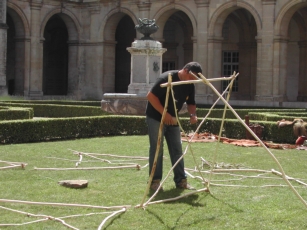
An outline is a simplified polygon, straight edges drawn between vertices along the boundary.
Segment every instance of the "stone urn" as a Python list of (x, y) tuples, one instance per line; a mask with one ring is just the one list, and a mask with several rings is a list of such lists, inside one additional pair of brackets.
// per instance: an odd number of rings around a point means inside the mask
[(135, 29), (140, 33), (144, 35), (140, 40), (152, 40), (154, 39), (150, 37), (150, 35), (156, 32), (159, 28), (155, 23), (155, 19), (151, 20), (146, 18), (142, 19), (138, 18), (139, 24), (135, 26)]

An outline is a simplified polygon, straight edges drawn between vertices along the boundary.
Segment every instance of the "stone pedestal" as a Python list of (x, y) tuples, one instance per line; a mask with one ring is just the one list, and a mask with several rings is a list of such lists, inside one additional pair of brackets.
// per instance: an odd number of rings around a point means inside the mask
[(145, 115), (145, 111), (147, 102), (147, 98), (144, 96), (140, 96), (136, 94), (114, 93), (105, 93), (103, 99), (101, 102), (101, 106), (102, 110), (115, 114), (126, 115)]
[(101, 102), (101, 106), (102, 110), (115, 114), (132, 115), (145, 115), (145, 112), (147, 101), (146, 95), (162, 72), (162, 56), (166, 49), (162, 48), (162, 44), (160, 42), (152, 40), (137, 40), (132, 43), (132, 47), (126, 48), (131, 55), (131, 75), (130, 84), (128, 87), (128, 93), (105, 93)]
[(132, 43), (132, 47), (126, 48), (131, 54), (131, 77), (130, 84), (128, 87), (128, 94), (146, 95), (149, 90), (156, 81), (156, 80), (160, 75), (162, 71), (162, 56), (166, 49), (162, 48), (162, 44), (158, 41), (150, 40), (137, 40)]

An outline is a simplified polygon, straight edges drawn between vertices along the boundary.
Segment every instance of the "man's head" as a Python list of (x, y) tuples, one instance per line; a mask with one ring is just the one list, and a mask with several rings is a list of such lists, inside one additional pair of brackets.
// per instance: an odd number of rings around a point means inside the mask
[(190, 62), (185, 65), (182, 70), (179, 71), (179, 77), (181, 81), (194, 80), (195, 80), (195, 78), (190, 72), (190, 71), (195, 75), (196, 75), (197, 77), (198, 73), (202, 73), (202, 69), (199, 63), (195, 62)]
[(192, 62), (188, 63), (182, 68), (188, 70), (188, 72), (190, 71), (196, 74), (201, 73), (202, 73), (202, 69), (201, 65), (197, 62)]

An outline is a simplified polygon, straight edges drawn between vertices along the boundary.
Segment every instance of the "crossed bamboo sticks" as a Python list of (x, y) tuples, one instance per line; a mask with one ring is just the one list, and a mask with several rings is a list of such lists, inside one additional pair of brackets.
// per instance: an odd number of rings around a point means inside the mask
[[(169, 75), (167, 83), (161, 84), (161, 87), (167, 87), (166, 99), (164, 109), (161, 120), (160, 126), (157, 146), (153, 166), (144, 196), (140, 204), (135, 207), (144, 207), (155, 197), (165, 180), (168, 176), (162, 181), (160, 186), (154, 194), (150, 197), (148, 201), (144, 204), (145, 197), (148, 193), (152, 179), (155, 169), (157, 159), (158, 151), (160, 147), (160, 142), (162, 133), (163, 123), (166, 112), (168, 106), (167, 101), (168, 103), (169, 94), (173, 86), (177, 85), (193, 83), (203, 83), (209, 86), (214, 93), (218, 96), (218, 100), (222, 100), (224, 102), (225, 106), (217, 144), (220, 143), (220, 138), (225, 118), (226, 109), (229, 108), (238, 120), (246, 129), (262, 146), (276, 163), (280, 171), (279, 175), (284, 180), (294, 193), (301, 201), (307, 208), (307, 203), (301, 196), (294, 187), (289, 181), (290, 177), (286, 176), (286, 175), (281, 165), (277, 159), (274, 155), (266, 146), (262, 141), (250, 128), (240, 117), (228, 102), (230, 95), (229, 93), (226, 100), (223, 95), (218, 92), (211, 82), (215, 81), (226, 80), (230, 80), (230, 84), (228, 86), (231, 90), (234, 79), (239, 75), (234, 72), (234, 74), (227, 78), (220, 78), (208, 79), (204, 77), (201, 73), (198, 73), (199, 77), (195, 76), (190, 70), (190, 73), (198, 80), (181, 81), (175, 82), (171, 82), (171, 75)], [(213, 169), (212, 167), (209, 179), (210, 180), (206, 180), (207, 188), (205, 191), (209, 191), (210, 182), (212, 175)], [(181, 157), (175, 164), (173, 167), (181, 160), (186, 153), (186, 150)], [(206, 116), (200, 124), (197, 129), (198, 130), (200, 128), (207, 116)], [(218, 146), (218, 144), (215, 150), (214, 158), (216, 158)], [(191, 141), (188, 141), (187, 149), (190, 146)], [(192, 140), (194, 135), (189, 139)], [(211, 112), (212, 106), (208, 114)], [(196, 131), (194, 134), (198, 132)]]

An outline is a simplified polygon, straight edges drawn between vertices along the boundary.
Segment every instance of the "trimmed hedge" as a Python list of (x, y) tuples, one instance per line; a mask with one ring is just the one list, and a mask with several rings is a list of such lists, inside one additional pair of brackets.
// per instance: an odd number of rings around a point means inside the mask
[[(14, 101), (8, 102), (0, 101), (0, 105), (7, 107), (11, 106), (10, 110), (24, 109), (28, 112), (27, 116), (31, 118), (36, 117), (48, 117), (48, 119), (18, 120), (0, 122), (0, 143), (21, 143), (80, 138), (114, 135), (143, 135), (147, 134), (147, 127), (144, 116), (111, 115), (101, 110), (100, 103), (99, 106), (93, 105), (98, 102), (85, 102), (94, 106), (84, 105), (78, 105), (83, 102), (63, 101), (67, 105), (59, 105), (59, 101)], [(264, 140), (269, 140), (278, 143), (294, 143), (296, 138), (293, 133), (292, 126), (287, 126), (279, 129), (275, 121), (306, 115), (306, 109), (236, 109), (236, 112), (243, 121), (245, 116), (249, 115), (250, 124), (258, 124), (264, 127), (262, 134)], [(236, 118), (232, 112), (228, 109), (226, 113), (222, 135), (231, 138), (235, 138), (239, 139), (246, 138), (246, 132), (245, 128)], [(221, 119), (223, 115), (224, 109), (213, 109), (198, 132), (209, 132), (217, 135), (220, 131)], [(189, 114), (183, 114), (180, 119), (182, 126), (187, 133), (197, 130), (197, 125), (190, 125), (187, 116)], [(198, 108), (197, 112), (199, 120), (207, 115), (209, 109), (203, 108)], [(16, 117), (13, 119), (22, 119)]]
[(147, 129), (144, 118), (135, 116), (131, 117), (119, 116), (111, 116), (86, 117), (70, 118), (40, 119), (36, 120), (20, 121), (6, 121), (0, 122), (0, 142), (4, 144), (13, 143), (20, 143), (37, 142), (53, 140), (59, 140), (102, 136), (115, 135), (146, 135)]
[(33, 109), (31, 108), (10, 107), (9, 107), (0, 107), (0, 120), (10, 120), (27, 119), (32, 119), (34, 115)]
[[(120, 135), (147, 135), (147, 127), (144, 116), (118, 116), (110, 115), (108, 116), (85, 117), (71, 118), (62, 118), (48, 119), (17, 121), (4, 121), (0, 122), (0, 143), (4, 144), (13, 143), (20, 143), (35, 142), (81, 138)], [(293, 134), (292, 127), (288, 126), (279, 129), (275, 122), (261, 122), (260, 125), (264, 126), (263, 135), (265, 140), (270, 140), (277, 143), (295, 143), (295, 138)], [(223, 135), (229, 138), (246, 138), (246, 131), (244, 126), (236, 120), (232, 119), (228, 119), (224, 121), (224, 128)], [(213, 119), (209, 118), (204, 122), (199, 131), (202, 132), (210, 132), (215, 134), (219, 133), (221, 123), (221, 119)], [(182, 118), (180, 119), (183, 129), (188, 133), (195, 130), (198, 125), (189, 125), (189, 118)]]
[(93, 106), (87, 106), (67, 105), (45, 104), (38, 104), (40, 103), (35, 104), (25, 103), (26, 104), (16, 103), (4, 102), (0, 102), (0, 106), (21, 107), (28, 108), (32, 108), (34, 111), (34, 116), (37, 117), (50, 117), (54, 118), (67, 117), (77, 117), (92, 116), (96, 116), (105, 115), (109, 113), (102, 111), (101, 107)]
[(0, 103), (9, 103), (28, 104), (49, 104), (62, 105), (66, 105), (89, 106), (93, 106), (100, 107), (101, 105), (101, 101), (79, 101), (61, 100), (10, 100), (8, 101), (0, 101)]
[[(256, 114), (259, 114), (259, 119), (256, 115), (255, 116), (249, 119), (258, 120), (262, 120), (263, 118), (260, 114), (265, 114), (269, 115), (276, 116), (279, 114), (281, 115), (290, 114), (286, 116), (288, 116), (296, 114), (301, 114), (299, 115), (305, 114), (304, 117), (307, 117), (307, 110), (305, 109), (254, 109), (252, 108), (248, 109), (237, 109), (235, 110), (238, 115), (243, 119), (245, 118), (245, 115)], [(224, 110), (225, 109), (213, 109), (210, 113), (209, 117), (212, 118), (222, 118)], [(197, 115), (200, 117), (204, 117), (208, 114), (209, 110), (210, 109), (198, 108), (197, 109)], [(228, 109), (227, 109), (225, 118), (232, 119), (236, 119), (236, 118), (232, 111)], [(281, 119), (283, 119), (279, 117), (276, 121)]]

